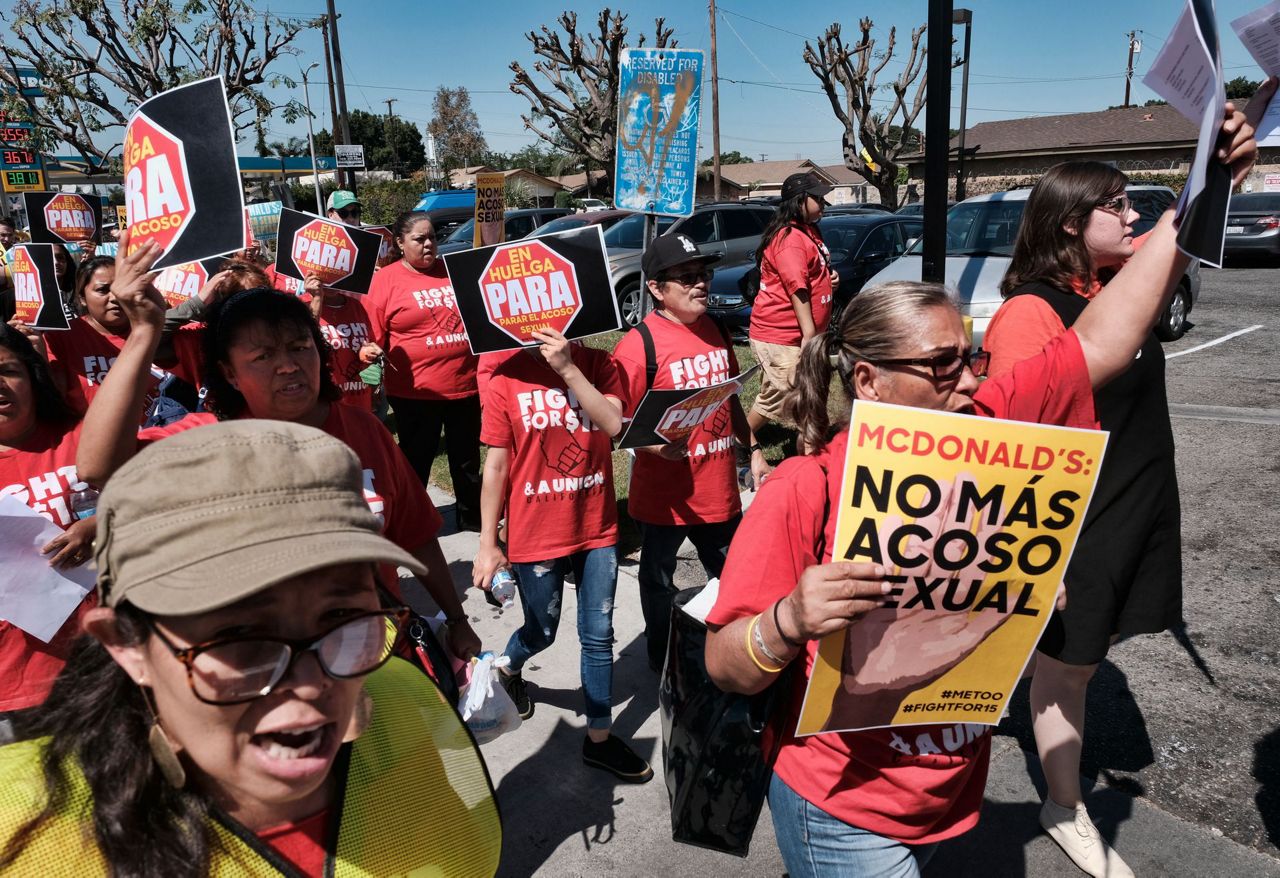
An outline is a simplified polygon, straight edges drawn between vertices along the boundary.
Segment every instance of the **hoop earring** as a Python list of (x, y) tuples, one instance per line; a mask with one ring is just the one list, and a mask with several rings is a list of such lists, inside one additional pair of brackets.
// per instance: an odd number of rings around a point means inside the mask
[(157, 768), (167, 783), (175, 789), (183, 789), (186, 779), (185, 770), (176, 753), (170, 740), (161, 725), (155, 706), (145, 687), (140, 687), (143, 699), (152, 717), (152, 723), (148, 736), (148, 745)]

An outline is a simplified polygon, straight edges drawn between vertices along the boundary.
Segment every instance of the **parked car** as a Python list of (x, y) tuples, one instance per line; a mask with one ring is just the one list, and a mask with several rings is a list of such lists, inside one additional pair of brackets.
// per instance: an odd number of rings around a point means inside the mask
[(836, 215), (883, 214), (892, 213), (888, 209), (878, 204), (864, 203), (828, 204), (824, 209), (824, 216)]
[[(611, 226), (604, 234), (604, 240), (608, 254), (611, 274), (621, 314), (627, 326), (635, 326), (641, 320), (640, 305), (642, 298), (640, 262), (643, 250), (644, 214), (634, 213)], [(662, 234), (675, 222), (676, 218), (667, 216), (656, 216), (657, 234)]]
[(582, 198), (579, 202), (584, 212), (591, 212), (609, 210), (610, 206), (603, 201), (595, 198)]
[(570, 214), (557, 218), (534, 230), (526, 237), (538, 237), (590, 225), (599, 225), (606, 230), (616, 223), (634, 214), (631, 210), (602, 210), (596, 211)]
[(439, 240), (443, 240), (453, 233), (457, 227), (474, 217), (475, 209), (475, 189), (451, 190), (430, 190), (422, 194), (413, 210), (427, 212)]
[[(919, 219), (882, 212), (869, 214), (839, 214), (823, 217), (819, 222), (819, 229), (830, 254), (831, 266), (841, 278), (834, 300), (833, 316), (837, 314), (866, 283), (869, 278), (903, 253), (910, 242), (921, 235), (922, 223)], [(749, 324), (752, 304), (759, 286), (759, 269), (754, 262), (716, 270), (712, 278), (708, 298), (708, 312), (723, 323), (735, 337), (745, 338)]]
[(715, 202), (696, 206), (693, 214), (676, 221), (667, 232), (673, 234), (684, 234), (698, 244), (703, 253), (719, 254), (722, 258), (716, 267), (725, 267), (752, 260), (764, 229), (775, 213), (775, 208), (762, 204), (749, 204), (738, 202)]
[[(952, 207), (947, 217), (945, 283), (958, 292), (960, 311), (972, 319), (974, 347), (980, 347), (988, 325), (1002, 302), (1000, 284), (1009, 267), (1014, 244), (1030, 189), (1023, 188), (972, 197)], [(1199, 262), (1193, 260), (1177, 287), (1168, 307), (1155, 328), (1157, 336), (1164, 342), (1180, 338), (1189, 327), (1188, 317), (1198, 298), (1200, 287)], [(1140, 217), (1133, 225), (1135, 237), (1149, 231), (1177, 196), (1169, 187), (1148, 185), (1129, 185), (1126, 191)], [(896, 280), (921, 280), (923, 241), (917, 241), (904, 255), (870, 279), (871, 285)]]
[[(535, 229), (553, 220), (571, 214), (567, 208), (532, 208), (508, 210), (504, 212), (505, 240), (516, 240), (526, 236)], [(443, 254), (469, 249), (473, 247), (475, 223), (473, 217), (456, 228), (447, 238), (441, 239), (436, 252)]]
[[(895, 212), (899, 215), (906, 216), (923, 216), (924, 201), (920, 200), (901, 207)], [(957, 203), (949, 200), (947, 204), (948, 210)]]
[(1243, 193), (1232, 196), (1228, 210), (1224, 254), (1228, 257), (1254, 256), (1275, 258), (1280, 257), (1280, 193)]

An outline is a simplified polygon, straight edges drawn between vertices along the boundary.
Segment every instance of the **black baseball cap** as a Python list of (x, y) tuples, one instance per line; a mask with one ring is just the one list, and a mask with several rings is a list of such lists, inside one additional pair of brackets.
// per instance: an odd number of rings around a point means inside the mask
[(780, 194), (784, 202), (802, 193), (812, 196), (825, 204), (825, 196), (831, 192), (833, 187), (822, 181), (818, 175), (812, 172), (803, 172), (790, 175), (783, 182)]
[(654, 239), (645, 250), (642, 260), (642, 269), (647, 279), (655, 279), (668, 269), (687, 262), (695, 261), (710, 264), (720, 260), (722, 255), (703, 253), (695, 242), (684, 234), (664, 234)]

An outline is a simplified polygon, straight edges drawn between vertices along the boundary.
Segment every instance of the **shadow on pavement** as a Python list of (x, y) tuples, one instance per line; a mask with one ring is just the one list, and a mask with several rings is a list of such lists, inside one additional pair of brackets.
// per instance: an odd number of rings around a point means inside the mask
[[(1138, 781), (1125, 775), (1137, 773), (1156, 762), (1144, 717), (1128, 686), (1127, 677), (1111, 662), (1103, 660), (1090, 684), (1087, 697), (1084, 741), (1080, 772), (1090, 783), (1096, 783), (1100, 776), (1110, 785), (1118, 787), (1131, 795), (1143, 795), (1144, 789)], [(1031, 721), (1029, 698), (1030, 680), (1023, 680), (1015, 691), (1006, 717), (996, 730), (996, 734), (1014, 738), (1025, 753), (1036, 754), (1036, 746)], [(1043, 797), (1045, 790), (1042, 781), (1037, 780), (1037, 789)]]
[(1255, 743), (1255, 756), (1252, 775), (1261, 784), (1254, 798), (1269, 839), (1273, 845), (1280, 846), (1280, 727), (1262, 738)]

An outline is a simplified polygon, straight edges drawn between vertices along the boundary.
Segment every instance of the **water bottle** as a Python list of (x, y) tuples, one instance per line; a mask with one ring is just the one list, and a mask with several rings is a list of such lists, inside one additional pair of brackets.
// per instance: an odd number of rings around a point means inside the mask
[(490, 592), (495, 599), (499, 601), (504, 610), (512, 607), (515, 603), (516, 585), (516, 579), (512, 571), (504, 568), (497, 571), (493, 576), (490, 583)]
[(78, 482), (72, 485), (73, 492), (70, 499), (70, 506), (76, 520), (83, 520), (95, 516), (99, 493), (85, 482)]

